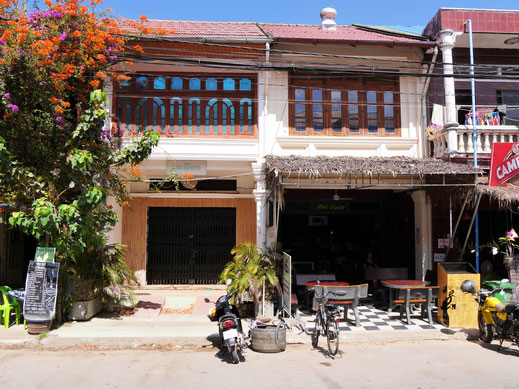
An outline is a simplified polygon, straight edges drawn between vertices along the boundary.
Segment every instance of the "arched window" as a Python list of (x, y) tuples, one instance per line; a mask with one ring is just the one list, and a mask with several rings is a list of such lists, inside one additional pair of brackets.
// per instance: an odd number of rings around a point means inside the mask
[(206, 82), (206, 90), (217, 90), (217, 80), (214, 78), (207, 78), (205, 84)]
[(233, 104), (230, 99), (225, 98), (223, 99), (222, 114), (222, 118), (223, 134), (235, 134), (235, 109)]
[(147, 129), (148, 121), (148, 99), (146, 98), (142, 98), (138, 103), (136, 109), (136, 117), (135, 132), (145, 131)]
[(239, 83), (239, 89), (245, 91), (251, 91), (251, 80), (249, 79), (241, 79)]
[(143, 76), (141, 76), (136, 79), (136, 87), (139, 88), (144, 89), (148, 87), (148, 78)]
[(173, 97), (170, 102), (170, 133), (182, 133), (182, 100), (178, 97)]
[(218, 132), (218, 110), (217, 99), (213, 98), (207, 103), (205, 115), (206, 120), (205, 129), (205, 133), (208, 134), (208, 133), (217, 134)]
[(178, 77), (174, 77), (176, 78), (172, 78), (171, 83), (171, 89), (174, 90), (182, 90), (183, 88), (183, 79)]
[(246, 134), (252, 134), (252, 104), (251, 100), (247, 98), (240, 99), (240, 134), (248, 133)]
[(152, 126), (152, 130), (154, 131), (159, 130), (160, 132), (164, 132), (165, 130), (165, 108), (164, 104), (160, 98), (155, 97), (154, 99), (153, 97), (153, 115), (152, 119), (153, 121)]
[(121, 123), (121, 132), (126, 133), (130, 132), (131, 128), (131, 106), (129, 98), (118, 98), (117, 103), (117, 116)]
[(223, 90), (235, 90), (235, 80), (231, 78), (225, 78), (223, 82)]
[(166, 88), (166, 82), (165, 78), (161, 77), (155, 77), (154, 80), (153, 87), (154, 89), (163, 90)]
[(199, 133), (200, 133), (200, 99), (198, 98), (191, 98), (190, 100), (189, 98), (188, 111), (188, 133), (193, 133), (193, 129), (193, 125), (196, 125), (196, 129), (194, 132)]
[(189, 81), (189, 89), (192, 90), (200, 90), (201, 88), (201, 84), (200, 79), (196, 78), (191, 78)]

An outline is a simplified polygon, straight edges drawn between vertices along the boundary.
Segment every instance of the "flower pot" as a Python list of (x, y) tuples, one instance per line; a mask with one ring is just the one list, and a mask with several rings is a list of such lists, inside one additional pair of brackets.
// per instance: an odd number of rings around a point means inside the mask
[(268, 318), (273, 318), (274, 316), (274, 302), (267, 299), (264, 303), (264, 312), (263, 309), (263, 303), (262, 301), (256, 302), (254, 304), (254, 313), (255, 313), (254, 317), (263, 316), (270, 317)]
[(98, 296), (93, 299), (85, 301), (81, 301), (73, 302), (71, 310), (68, 316), (69, 320), (83, 321), (88, 320), (101, 311), (102, 307), (102, 301), (100, 296)]

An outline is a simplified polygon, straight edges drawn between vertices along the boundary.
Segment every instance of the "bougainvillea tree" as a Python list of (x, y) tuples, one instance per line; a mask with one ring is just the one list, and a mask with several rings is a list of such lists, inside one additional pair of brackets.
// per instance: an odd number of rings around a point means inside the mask
[(81, 278), (102, 278), (102, 268), (106, 262), (106, 230), (117, 223), (117, 215), (105, 201), (110, 195), (121, 205), (127, 205), (128, 195), (119, 167), (136, 165), (147, 158), (158, 141), (157, 133), (145, 133), (138, 141), (124, 148), (110, 130), (106, 131), (107, 113), (104, 108), (106, 96), (101, 90), (107, 76), (117, 81), (126, 76), (120, 67), (124, 65), (124, 43), (117, 20), (97, 12), (101, 0), (46, 0), (41, 10), (29, 11), (24, 2), (13, 0), (0, 0), (0, 202), (16, 204), (16, 208), (9, 216), (9, 224), (35, 237), (43, 245), (55, 247), (64, 270), (62, 274)]

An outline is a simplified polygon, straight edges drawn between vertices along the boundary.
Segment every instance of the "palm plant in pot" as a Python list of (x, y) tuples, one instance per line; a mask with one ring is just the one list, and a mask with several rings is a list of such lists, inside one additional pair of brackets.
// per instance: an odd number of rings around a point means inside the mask
[(239, 304), (251, 298), (254, 303), (255, 309), (255, 316), (260, 315), (270, 317), (274, 315), (273, 301), (276, 293), (281, 294), (281, 290), (277, 272), (279, 262), (278, 256), (267, 251), (263, 251), (253, 243), (247, 242), (235, 246), (231, 251), (234, 257), (232, 261), (228, 263), (220, 275), (220, 279), (223, 284), (228, 278), (232, 281), (229, 287), (229, 291), (237, 291), (235, 302)]

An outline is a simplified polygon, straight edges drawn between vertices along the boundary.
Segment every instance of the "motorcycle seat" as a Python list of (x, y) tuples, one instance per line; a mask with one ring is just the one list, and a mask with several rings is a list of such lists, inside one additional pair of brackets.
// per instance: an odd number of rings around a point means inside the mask
[(518, 312), (519, 310), (519, 303), (515, 302), (513, 303), (508, 304), (505, 306), (505, 310), (507, 313)]

